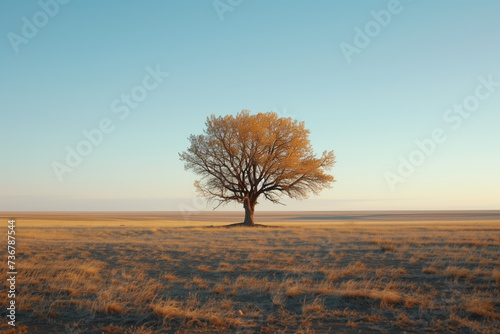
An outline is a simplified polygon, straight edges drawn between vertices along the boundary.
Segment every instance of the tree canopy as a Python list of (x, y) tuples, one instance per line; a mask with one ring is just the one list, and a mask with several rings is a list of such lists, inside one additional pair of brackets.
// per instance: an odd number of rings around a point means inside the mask
[(235, 115), (220, 116), (210, 115), (205, 123), (206, 127), (203, 134), (189, 136), (190, 146), (186, 151), (179, 154), (180, 158), (184, 162), (186, 170), (190, 170), (201, 176), (201, 180), (195, 181), (195, 186), (199, 194), (220, 205), (234, 201), (242, 203), (245, 209), (244, 225), (254, 225), (253, 215), (257, 199), (261, 196), (272, 202), (281, 204), (280, 199), (285, 196), (297, 199), (307, 198), (311, 193), (317, 194), (326, 187), (330, 187), (335, 180), (333, 176), (326, 173), (334, 166), (335, 158), (333, 151), (324, 151), (320, 157), (316, 157), (309, 139), (310, 131), (305, 128), (304, 122), (300, 122), (289, 117), (279, 117), (277, 113), (272, 112), (252, 114), (246, 109)]

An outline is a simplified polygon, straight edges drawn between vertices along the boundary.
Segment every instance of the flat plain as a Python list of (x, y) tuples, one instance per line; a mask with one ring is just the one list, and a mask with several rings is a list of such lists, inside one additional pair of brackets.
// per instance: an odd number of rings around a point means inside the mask
[[(4, 222), (1, 233), (7, 234), (7, 219), (16, 219), (16, 263), (17, 267), (16, 328), (12, 329), (7, 323), (7, 270), (2, 270), (1, 313), (1, 331), (17, 333), (329, 333), (382, 333), (423, 332), (500, 333), (500, 211), (429, 212), (256, 212), (256, 222), (270, 226), (255, 228), (223, 228), (222, 225), (241, 221), (242, 212), (104, 212), (2, 212), (0, 217)], [(4, 251), (4, 264), (8, 254)]]

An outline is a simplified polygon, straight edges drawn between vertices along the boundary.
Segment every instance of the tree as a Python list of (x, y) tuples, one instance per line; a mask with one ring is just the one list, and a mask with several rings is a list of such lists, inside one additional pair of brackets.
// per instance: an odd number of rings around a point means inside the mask
[(259, 113), (252, 116), (248, 110), (243, 110), (235, 116), (231, 115), (217, 117), (213, 115), (207, 118), (204, 134), (189, 136), (190, 147), (179, 155), (185, 166), (185, 170), (190, 170), (201, 176), (201, 180), (195, 182), (195, 187), (200, 195), (218, 203), (214, 209), (223, 204), (234, 201), (242, 203), (245, 210), (244, 225), (254, 225), (254, 211), (259, 195), (274, 203), (282, 204), (279, 200), (284, 196), (297, 199), (307, 198), (310, 193), (318, 194), (321, 190), (332, 185), (334, 177), (326, 173), (336, 163), (333, 151), (325, 152), (317, 159), (309, 140), (309, 130), (305, 129), (304, 123), (290, 118), (280, 117), (275, 112)]

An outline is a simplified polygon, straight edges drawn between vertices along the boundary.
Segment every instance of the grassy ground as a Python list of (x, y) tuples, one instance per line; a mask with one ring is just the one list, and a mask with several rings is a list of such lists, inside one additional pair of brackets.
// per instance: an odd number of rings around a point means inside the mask
[[(19, 224), (16, 231), (18, 258), (17, 332), (126, 333), (205, 332), (271, 333), (380, 332), (433, 332), (498, 333), (500, 329), (500, 221), (358, 223), (353, 221), (319, 225), (294, 224), (262, 229), (235, 228), (231, 229), (179, 226), (164, 223), (146, 224), (138, 220), (135, 224), (114, 222), (112, 226), (61, 224), (49, 228), (42, 222)], [(6, 283), (1, 292), (1, 330), (9, 330), (6, 319)], [(4, 270), (1, 278), (4, 283), (7, 275)]]

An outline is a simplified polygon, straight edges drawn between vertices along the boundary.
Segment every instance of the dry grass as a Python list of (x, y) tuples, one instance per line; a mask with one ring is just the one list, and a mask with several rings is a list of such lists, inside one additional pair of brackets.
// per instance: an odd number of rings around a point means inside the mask
[(492, 271), (492, 278), (495, 279), (497, 285), (500, 285), (500, 269), (496, 268), (495, 267)]
[(480, 296), (473, 296), (468, 298), (465, 302), (464, 307), (469, 313), (474, 315), (483, 316), (487, 318), (500, 319), (500, 315), (495, 312), (495, 302), (490, 298), (486, 299)]
[(441, 273), (442, 272), (437, 269), (433, 267), (425, 267), (427, 268), (423, 268), (422, 272), (426, 274), (434, 274), (436, 275)]
[(204, 265), (200, 265), (199, 267), (198, 265), (198, 270), (201, 271), (210, 271), (211, 267), (210, 269), (210, 266)]
[(318, 298), (317, 298), (312, 301), (313, 302), (306, 303), (305, 299), (302, 308), (302, 313), (304, 314), (315, 313), (319, 313), (325, 311), (325, 309), (324, 302)]
[(393, 304), (400, 303), (403, 301), (403, 297), (398, 291), (392, 290), (386, 286), (381, 282), (362, 282), (353, 280), (349, 280), (349, 281), (342, 283), (336, 291), (340, 295), (353, 298), (369, 298), (379, 300), (382, 307), (386, 307)]
[(305, 292), (305, 290), (301, 285), (297, 284), (298, 285), (294, 285), (290, 286), (287, 288), (285, 293), (287, 297), (294, 297), (304, 292)]
[(177, 281), (178, 279), (175, 275), (169, 274), (165, 274), (164, 276), (163, 274), (163, 279), (164, 279), (168, 281)]
[[(340, 224), (309, 226), (294, 225), (277, 229), (214, 229), (155, 225), (147, 228), (135, 226), (117, 227), (71, 227), (59, 225), (49, 230), (40, 226), (18, 228), (18, 288), (17, 307), (23, 314), (20, 332), (151, 333), (176, 332), (273, 332), (322, 333), (334, 327), (340, 332), (368, 332), (374, 329), (384, 332), (456, 332), (499, 333), (500, 241), (500, 228), (497, 223), (460, 223), (450, 224)], [(4, 309), (7, 299), (3, 288), (0, 306)], [(5, 272), (1, 278), (5, 282)]]
[(444, 272), (447, 277), (466, 278), (470, 278), (470, 270), (466, 268), (462, 268), (455, 266), (448, 266), (445, 270)]

